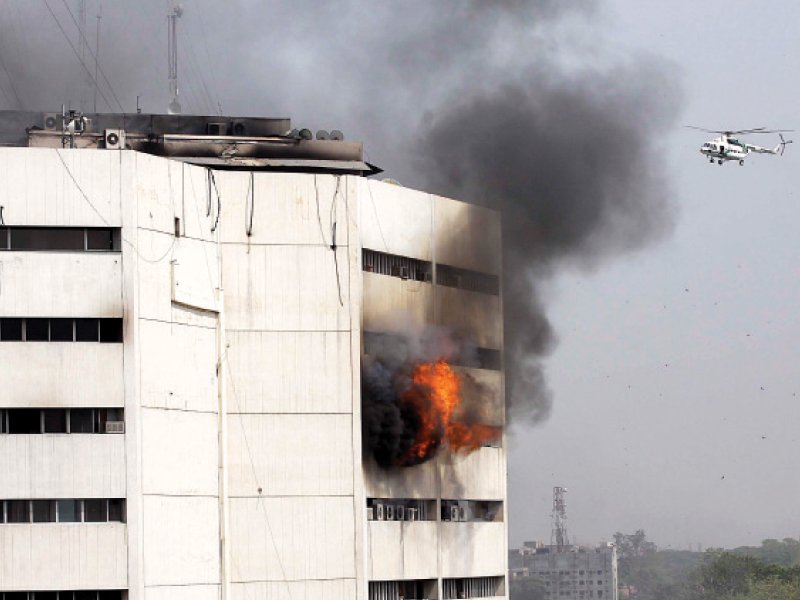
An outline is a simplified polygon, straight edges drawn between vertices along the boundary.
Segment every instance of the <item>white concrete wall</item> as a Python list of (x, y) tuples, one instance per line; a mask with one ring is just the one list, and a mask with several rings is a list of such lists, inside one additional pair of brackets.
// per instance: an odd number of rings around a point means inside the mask
[(472, 577), (505, 575), (507, 555), (506, 532), (505, 523), (495, 522), (440, 522), (439, 527), (441, 571), (442, 577)]
[(399, 521), (369, 521), (367, 529), (368, 535), (369, 565), (368, 578), (374, 580), (434, 579), (440, 576), (438, 557), (438, 523), (434, 521), (403, 522)]
[(122, 318), (121, 254), (116, 253), (64, 252), (7, 252), (0, 252), (0, 315), (7, 317), (89, 317)]
[(97, 523), (55, 524), (37, 523), (33, 524), (5, 524), (0, 527), (0, 589), (7, 591), (91, 589), (125, 589), (127, 585), (127, 547), (124, 523)]
[(2, 407), (46, 407), (55, 408), (78, 407), (120, 407), (124, 405), (122, 373), (122, 344), (115, 343), (73, 342), (1, 342), (0, 347), (0, 378), (4, 383)]
[(117, 434), (35, 434), (31, 435), (0, 435), (0, 495), (1, 499), (125, 498), (125, 469), (124, 436)]

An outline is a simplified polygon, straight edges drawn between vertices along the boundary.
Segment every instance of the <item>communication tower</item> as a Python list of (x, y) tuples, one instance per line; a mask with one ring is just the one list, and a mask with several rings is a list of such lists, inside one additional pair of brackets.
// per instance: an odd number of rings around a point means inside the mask
[(183, 15), (183, 7), (180, 3), (171, 7), (168, 13), (168, 70), (169, 88), (171, 99), (168, 108), (169, 114), (181, 114), (181, 106), (179, 102), (177, 48), (177, 20)]
[(557, 486), (553, 488), (553, 502), (551, 544), (557, 546), (559, 552), (569, 545), (567, 531), (567, 523), (565, 495), (568, 490), (564, 487)]

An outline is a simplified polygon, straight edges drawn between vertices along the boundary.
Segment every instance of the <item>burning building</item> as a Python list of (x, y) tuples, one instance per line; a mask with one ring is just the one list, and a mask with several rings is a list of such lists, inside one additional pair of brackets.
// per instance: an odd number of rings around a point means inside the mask
[(507, 552), (500, 216), (496, 211), (366, 178), (379, 170), (363, 161), (361, 145), (331, 134), (292, 130), (288, 120), (152, 115), (94, 115), (0, 112), (0, 378), (5, 385), (0, 403), (0, 600), (323, 599), (395, 600), (506, 597)]

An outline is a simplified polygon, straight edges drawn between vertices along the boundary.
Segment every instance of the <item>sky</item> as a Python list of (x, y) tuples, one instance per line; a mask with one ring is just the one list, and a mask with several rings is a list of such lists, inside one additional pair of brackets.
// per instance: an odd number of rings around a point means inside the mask
[[(549, 539), (552, 486), (567, 486), (569, 532), (575, 542), (592, 543), (641, 528), (660, 546), (678, 548), (757, 544), (764, 538), (800, 537), (795, 466), (800, 440), (799, 324), (795, 314), (800, 296), (800, 205), (794, 192), (800, 144), (789, 146), (785, 157), (753, 156), (744, 164), (710, 165), (697, 151), (709, 136), (681, 125), (720, 129), (768, 126), (800, 130), (796, 109), (800, 42), (792, 28), (800, 21), (800, 4), (777, 0), (766, 5), (740, 0), (589, 0), (564, 3), (551, 0), (474, 0), (470, 3), (406, 1), (239, 1), (185, 0), (178, 69), (185, 112), (291, 117), (297, 126), (343, 130), (349, 139), (363, 139), (369, 159), (411, 188), (449, 184), (431, 176), (442, 163), (425, 133), (437, 131), (459, 97), (472, 98), (514, 85), (530, 90), (565, 87), (599, 109), (590, 120), (509, 132), (524, 159), (531, 147), (564, 166), (550, 165), (553, 183), (583, 175), (571, 167), (587, 158), (637, 186), (619, 188), (658, 218), (658, 227), (643, 219), (622, 223), (627, 205), (615, 205), (588, 239), (545, 263), (536, 263), (535, 297), (552, 325), (554, 341), (536, 357), (545, 374), (552, 409), (538, 412), (538, 421), (516, 420), (510, 439), (509, 480), (510, 544)], [(63, 0), (0, 0), (0, 107), (57, 110), (62, 102), (92, 104), (92, 94), (81, 91), (80, 67), (46, 6), (67, 30), (74, 31)], [(135, 109), (137, 96), (144, 112), (163, 112), (167, 102), (165, 0), (105, 1), (102, 6), (100, 63), (113, 91), (104, 85), (97, 109)], [(592, 209), (592, 184), (604, 199), (615, 187), (594, 173), (574, 206)], [(87, 0), (90, 41), (94, 37), (98, 0)], [(608, 137), (597, 133), (597, 118), (608, 115)], [(764, 146), (775, 146), (776, 136), (763, 136)], [(644, 233), (638, 239), (629, 227), (639, 225)]]

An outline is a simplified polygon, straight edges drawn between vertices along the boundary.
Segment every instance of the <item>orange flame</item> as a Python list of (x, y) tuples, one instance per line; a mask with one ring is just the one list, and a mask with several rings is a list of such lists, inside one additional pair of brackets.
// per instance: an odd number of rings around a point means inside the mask
[(488, 442), (498, 439), (502, 431), (497, 427), (480, 424), (470, 424), (453, 421), (453, 415), (461, 404), (461, 380), (448, 363), (443, 360), (439, 360), (433, 363), (419, 363), (412, 372), (412, 386), (403, 395), (403, 401), (412, 407), (419, 421), (419, 426), (415, 440), (410, 450), (401, 462), (405, 464), (415, 464), (429, 458), (444, 442), (451, 450), (470, 452), (476, 450)]

